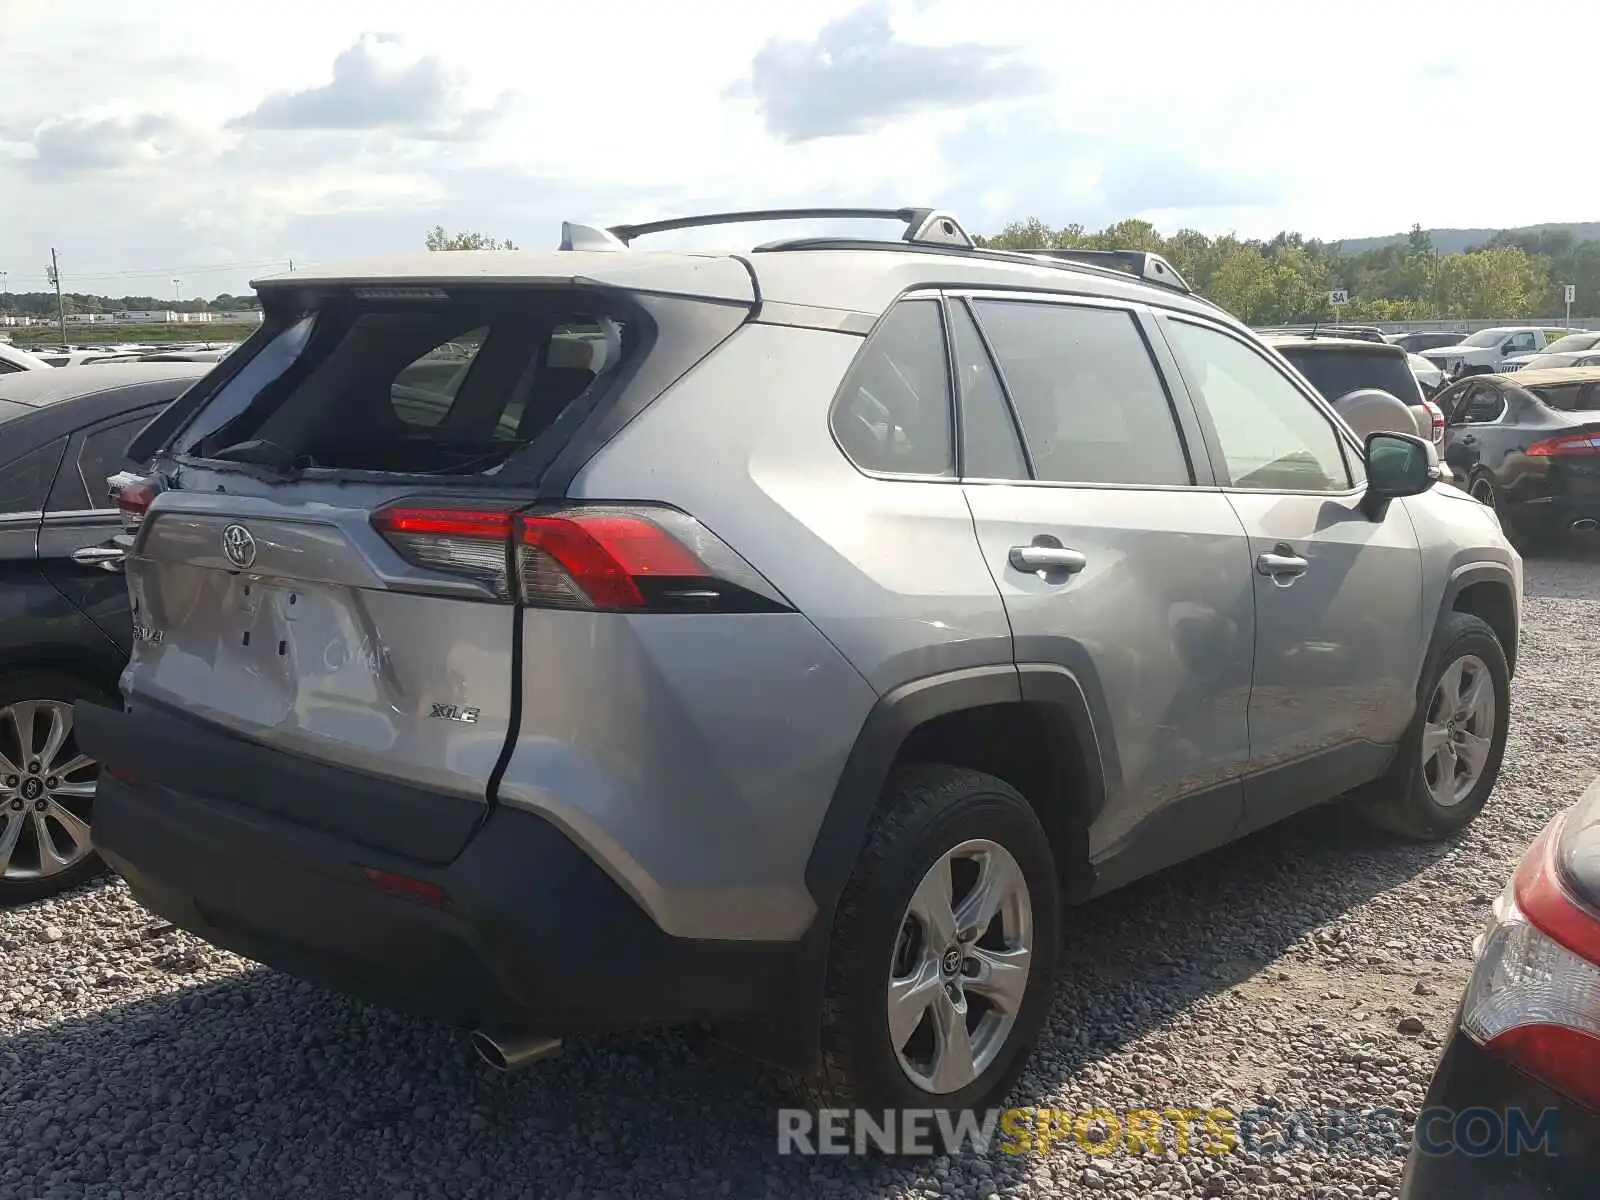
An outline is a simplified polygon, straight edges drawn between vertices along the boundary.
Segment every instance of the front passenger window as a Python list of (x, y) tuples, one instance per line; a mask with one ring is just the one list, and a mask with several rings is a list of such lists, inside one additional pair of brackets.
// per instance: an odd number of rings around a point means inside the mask
[(1275, 365), (1234, 337), (1178, 319), (1166, 323), (1192, 389), (1210, 415), (1233, 487), (1243, 489), (1324, 492), (1349, 490), (1353, 482), (1334, 425)]

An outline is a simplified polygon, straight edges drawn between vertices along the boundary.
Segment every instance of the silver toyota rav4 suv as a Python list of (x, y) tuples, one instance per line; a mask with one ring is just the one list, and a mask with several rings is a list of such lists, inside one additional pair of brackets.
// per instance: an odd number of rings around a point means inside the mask
[[(1519, 626), (1522, 566), (1488, 508), (1436, 482), (1432, 445), (1398, 432), (1357, 440), (1303, 380), (1154, 254), (1043, 256), (982, 250), (949, 215), (913, 209), (747, 212), (605, 230), (570, 224), (556, 252), (446, 253), (262, 280), (263, 329), (140, 435), (130, 454), (149, 474), (116, 480), (136, 630), (120, 710), (79, 704), (78, 741), (103, 767), (93, 826), (100, 851), (151, 910), (221, 946), (343, 991), (470, 1028), (486, 1058), (513, 1066), (571, 1033), (663, 1022), (712, 1021), (838, 1102), (876, 1107), (984, 1107), (1015, 1081), (1047, 1014), (1062, 908), (1346, 793), (1381, 826), (1423, 839), (1456, 833), (1484, 806), (1502, 760)], [(903, 239), (807, 238), (714, 255), (632, 249), (636, 237), (693, 225), (792, 217), (895, 217)]]

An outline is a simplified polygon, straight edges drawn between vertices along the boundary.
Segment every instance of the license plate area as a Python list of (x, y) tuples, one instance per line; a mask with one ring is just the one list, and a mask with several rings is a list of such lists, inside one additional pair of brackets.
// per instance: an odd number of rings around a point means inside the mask
[(255, 577), (237, 576), (233, 584), (234, 603), (239, 617), (237, 645), (264, 657), (286, 657), (290, 654), (294, 626), (306, 611), (307, 599), (304, 586)]

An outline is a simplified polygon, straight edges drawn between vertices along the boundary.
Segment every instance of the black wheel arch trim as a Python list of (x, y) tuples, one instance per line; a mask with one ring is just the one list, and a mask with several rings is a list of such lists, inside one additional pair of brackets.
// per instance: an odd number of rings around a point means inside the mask
[[(1475, 560), (1454, 566), (1447, 581), (1436, 616), (1433, 634), (1435, 638), (1449, 615), (1456, 611), (1455, 605), (1462, 592), (1474, 584), (1491, 583), (1503, 587), (1510, 598), (1516, 619), (1510, 644), (1503, 644), (1509, 672), (1514, 676), (1520, 635), (1521, 605), (1514, 572), (1509, 564), (1490, 560)], [(1419, 704), (1422, 698), (1420, 693), (1426, 679), (1419, 679)]]
[(970, 709), (1006, 703), (1033, 702), (1057, 711), (1082, 750), (1090, 794), (1086, 798), (1089, 818), (1097, 816), (1104, 805), (1108, 781), (1118, 778), (1116, 751), (1104, 716), (1105, 702), (1097, 678), (1090, 676), (1087, 688), (1079, 673), (1055, 664), (1022, 663), (960, 669), (910, 681), (883, 694), (870, 711), (851, 750), (808, 859), (805, 881), (818, 907), (818, 923), (831, 918), (833, 906), (853, 869), (881, 791), (901, 747), (913, 730), (931, 719)]
[(882, 695), (867, 716), (846, 761), (808, 860), (805, 878), (818, 910), (800, 945), (789, 1009), (763, 1019), (727, 1027), (722, 1032), (730, 1041), (790, 1069), (809, 1073), (821, 1064), (821, 1004), (835, 909), (856, 864), (884, 784), (907, 737), (926, 721), (963, 710), (1032, 700), (1055, 708), (1084, 751), (1091, 818), (1103, 806), (1109, 768), (1115, 780), (1116, 749), (1108, 744), (1110, 728), (1098, 679), (1091, 674), (1087, 685), (1077, 672), (1055, 664), (1007, 663), (947, 671), (904, 683)]

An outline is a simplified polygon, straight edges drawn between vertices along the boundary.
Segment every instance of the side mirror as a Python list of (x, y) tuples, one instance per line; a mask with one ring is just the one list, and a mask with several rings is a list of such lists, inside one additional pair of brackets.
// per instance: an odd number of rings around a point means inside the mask
[(1366, 438), (1364, 457), (1367, 476), (1367, 487), (1361, 506), (1369, 519), (1380, 520), (1391, 500), (1426, 493), (1441, 477), (1440, 464), (1434, 444), (1415, 435), (1377, 431)]

